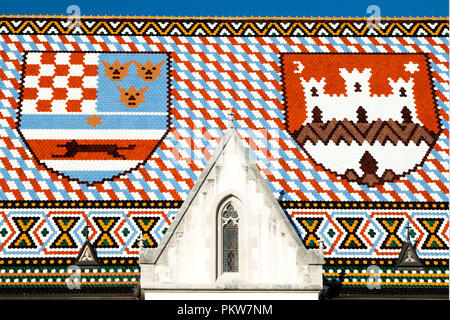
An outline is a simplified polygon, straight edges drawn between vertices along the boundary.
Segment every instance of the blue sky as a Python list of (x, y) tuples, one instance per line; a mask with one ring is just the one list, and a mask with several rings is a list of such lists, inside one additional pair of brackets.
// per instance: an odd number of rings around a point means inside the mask
[(82, 15), (146, 15), (159, 16), (163, 15), (170, 16), (280, 16), (284, 17), (291, 16), (346, 16), (371, 16), (366, 11), (369, 5), (379, 5), (382, 17), (405, 16), (422, 16), (449, 16), (449, 0), (392, 0), (388, 1), (366, 0), (281, 0), (227, 0), (223, 1), (213, 0), (104, 0), (100, 1), (86, 0), (53, 1), (49, 0), (19, 1), (6, 0), (1, 3), (0, 14), (67, 14), (67, 6), (75, 4), (80, 7)]

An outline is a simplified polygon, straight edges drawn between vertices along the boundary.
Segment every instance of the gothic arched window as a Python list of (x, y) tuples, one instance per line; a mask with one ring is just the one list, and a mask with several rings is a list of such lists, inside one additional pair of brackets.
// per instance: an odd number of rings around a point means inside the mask
[(232, 202), (225, 205), (222, 214), (222, 235), (223, 243), (222, 241), (223, 272), (238, 272), (239, 265), (238, 260), (238, 225), (239, 219), (238, 214), (234, 207)]

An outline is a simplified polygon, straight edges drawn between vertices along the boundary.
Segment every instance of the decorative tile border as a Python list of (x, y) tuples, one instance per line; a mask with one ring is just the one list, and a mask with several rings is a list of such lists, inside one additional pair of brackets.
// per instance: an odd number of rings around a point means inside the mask
[(340, 296), (349, 295), (367, 295), (371, 296), (380, 295), (390, 295), (394, 296), (405, 295), (429, 295), (431, 296), (444, 295), (448, 297), (449, 281), (449, 272), (448, 268), (435, 268), (419, 271), (397, 271), (390, 267), (332, 267), (324, 266), (324, 284), (329, 287), (337, 286), (341, 288), (339, 292)]
[[(135, 208), (151, 209), (158, 208), (166, 209), (170, 208), (175, 209), (181, 207), (183, 201), (170, 200), (128, 201), (114, 201), (110, 200), (102, 201), (50, 201), (0, 201), (0, 209), (21, 209), (40, 208), (45, 209), (49, 208), (62, 209), (76, 209), (74, 208), (93, 209), (105, 208), (112, 209)], [(384, 210), (388, 209), (395, 210), (413, 209), (428, 210), (449, 210), (449, 202), (357, 202), (335, 201), (284, 201), (282, 200), (278, 202), (282, 208), (289, 209), (294, 209), (298, 208), (305, 209), (367, 209)]]
[(73, 294), (84, 293), (100, 293), (95, 291), (95, 288), (104, 288), (106, 292), (120, 294), (122, 290), (116, 290), (120, 288), (134, 287), (139, 285), (140, 271), (139, 267), (135, 266), (130, 266), (108, 267), (104, 266), (97, 268), (82, 269), (51, 266), (36, 267), (36, 266), (20, 266), (16, 267), (0, 268), (0, 295), (5, 294), (20, 294), (21, 292), (35, 294), (68, 293)]
[(171, 208), (180, 208), (183, 202), (184, 201), (164, 200), (151, 200), (149, 201), (0, 201), (0, 209), (9, 209), (13, 208), (20, 209), (41, 208), (68, 209), (82, 208), (95, 209), (103, 208), (112, 209), (135, 208), (147, 209), (160, 208), (164, 209)]
[[(177, 208), (169, 207), (146, 208), (133, 206), (134, 202), (129, 202), (130, 207), (88, 208), (34, 208), (24, 209), (10, 208), (0, 209), (0, 265), (8, 266), (23, 265), (71, 265), (78, 254), (86, 238), (86, 226), (89, 231), (89, 239), (96, 250), (101, 263), (107, 265), (136, 265), (138, 256), (138, 239), (142, 233), (144, 240), (143, 246), (157, 247), (178, 212)], [(407, 228), (411, 226), (410, 235), (419, 256), (428, 267), (447, 266), (449, 238), (447, 233), (449, 226), (447, 210), (412, 209), (401, 208), (395, 209), (377, 208), (344, 208), (331, 207), (301, 208), (296, 207), (285, 209), (304, 244), (308, 248), (318, 248), (322, 239), (327, 265), (394, 265), (400, 253), (403, 242), (407, 240)]]
[(271, 37), (304, 36), (334, 37), (339, 36), (408, 36), (415, 37), (448, 36), (449, 28), (448, 20), (440, 18), (425, 18), (418, 20), (407, 18), (400, 19), (386, 18), (381, 20), (378, 25), (370, 25), (365, 18), (337, 19), (330, 20), (325, 18), (304, 19), (280, 18), (263, 19), (245, 18), (232, 18), (228, 19), (218, 18), (132, 18), (98, 18), (82, 17), (77, 28), (73, 27), (69, 17), (62, 18), (40, 17), (0, 17), (0, 34), (44, 34), (83, 35), (116, 35), (133, 36), (137, 35), (156, 36), (198, 36), (227, 37), (231, 36), (248, 37), (271, 36)]

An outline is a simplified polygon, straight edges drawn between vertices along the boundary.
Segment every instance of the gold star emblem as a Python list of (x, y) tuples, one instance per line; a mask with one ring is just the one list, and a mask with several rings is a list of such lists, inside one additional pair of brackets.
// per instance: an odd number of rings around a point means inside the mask
[(100, 125), (102, 124), (101, 121), (102, 117), (98, 117), (97, 115), (93, 115), (88, 117), (87, 118), (87, 125), (91, 125), (93, 127), (97, 127), (95, 126)]

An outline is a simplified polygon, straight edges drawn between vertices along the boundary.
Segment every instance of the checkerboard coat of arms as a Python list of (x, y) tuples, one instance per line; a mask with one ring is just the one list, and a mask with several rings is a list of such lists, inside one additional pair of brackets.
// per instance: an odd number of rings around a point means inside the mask
[(429, 66), (426, 54), (296, 54), (282, 54), (287, 129), (301, 148), (315, 163), (329, 172), (347, 180), (371, 187), (395, 180), (415, 170), (421, 166), (436, 142), (441, 131)]
[(90, 184), (111, 179), (136, 168), (150, 157), (167, 132), (169, 125), (169, 97), (168, 82), (170, 62), (168, 54), (155, 52), (147, 53), (49, 52), (27, 52), (24, 59), (18, 126), (20, 134), (37, 161), (48, 169), (71, 179)]

